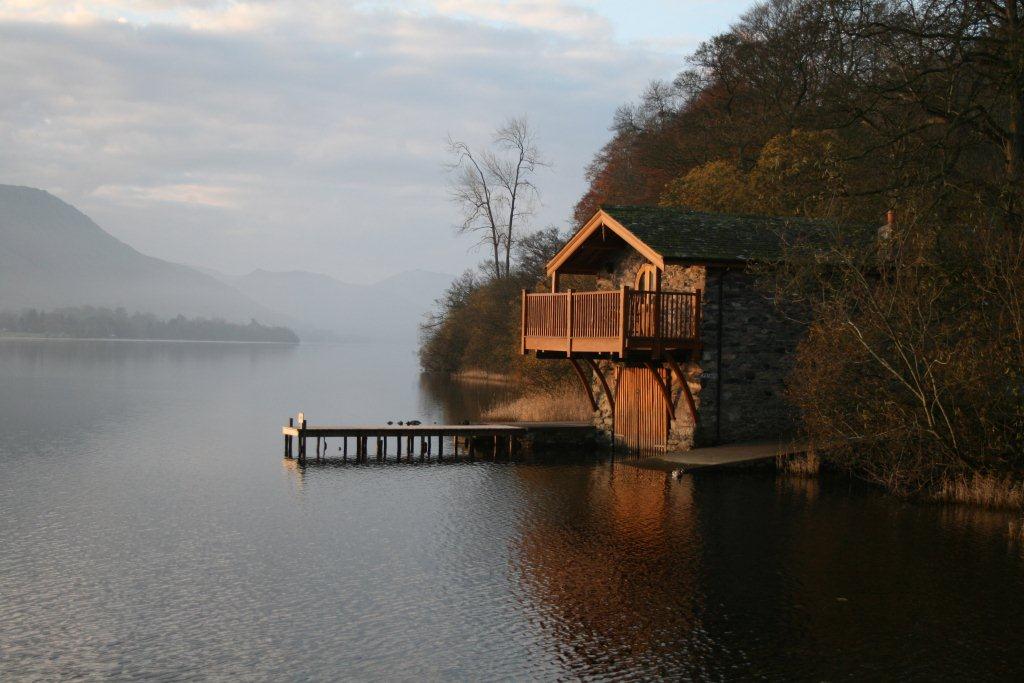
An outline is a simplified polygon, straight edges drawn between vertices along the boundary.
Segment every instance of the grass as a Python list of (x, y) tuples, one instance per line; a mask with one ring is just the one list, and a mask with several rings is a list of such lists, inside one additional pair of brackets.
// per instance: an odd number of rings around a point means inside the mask
[(581, 390), (572, 385), (561, 385), (549, 391), (534, 392), (513, 400), (493, 406), (483, 413), (482, 418), (492, 421), (571, 421), (588, 422), (593, 419), (593, 412), (588, 400)]
[(971, 474), (952, 477), (942, 482), (934, 497), (939, 501), (964, 503), (994, 508), (1024, 509), (1024, 480), (1007, 475), (985, 474)]

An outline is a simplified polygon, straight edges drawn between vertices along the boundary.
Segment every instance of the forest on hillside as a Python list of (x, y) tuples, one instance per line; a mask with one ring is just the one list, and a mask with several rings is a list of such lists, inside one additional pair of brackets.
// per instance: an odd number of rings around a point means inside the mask
[(252, 319), (248, 324), (229, 323), (221, 319), (189, 318), (180, 315), (170, 319), (162, 319), (147, 313), (128, 313), (124, 308), (112, 309), (99, 307), (83, 306), (44, 311), (30, 309), (14, 312), (0, 312), (0, 335), (37, 336), (89, 339), (126, 339), (298, 343), (300, 338), (287, 327), (265, 326)]
[[(904, 494), (944, 491), (967, 475), (1001, 476), (1024, 472), (1024, 22), (1023, 0), (772, 0), (754, 5), (729, 30), (701, 44), (672, 82), (653, 82), (635, 103), (621, 107), (612, 123), (610, 139), (587, 169), (588, 189), (574, 210), (577, 227), (603, 204), (658, 204), (706, 211), (801, 216), (880, 226), (890, 209), (897, 218), (883, 250), (853, 250), (838, 239), (827, 258), (793, 249), (784, 262), (762, 273), (764, 287), (782, 307), (800, 311), (808, 332), (789, 383), (789, 397), (799, 410), (806, 437), (831, 446), (831, 461)], [(535, 262), (530, 269), (468, 276), (454, 285), (425, 332), (425, 367), (448, 371), (480, 366), (534, 380), (538, 365), (516, 355), (518, 287), (542, 285), (543, 271)], [(491, 339), (489, 356), (474, 339)]]

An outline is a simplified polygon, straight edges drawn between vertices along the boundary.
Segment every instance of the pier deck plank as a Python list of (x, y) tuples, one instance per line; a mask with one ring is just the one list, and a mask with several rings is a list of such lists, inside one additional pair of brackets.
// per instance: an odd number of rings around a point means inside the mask
[(303, 431), (296, 426), (284, 426), (281, 433), (286, 436), (299, 436), (301, 431), (306, 437), (410, 436), (478, 436), (522, 434), (537, 430), (573, 430), (588, 431), (594, 429), (589, 423), (575, 422), (524, 422), (515, 424), (501, 423), (486, 423), (465, 425), (459, 424), (379, 425), (307, 426)]

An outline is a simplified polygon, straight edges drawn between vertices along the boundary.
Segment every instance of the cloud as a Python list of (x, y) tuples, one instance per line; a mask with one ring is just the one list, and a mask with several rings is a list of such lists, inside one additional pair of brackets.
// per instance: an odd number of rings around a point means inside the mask
[(92, 191), (92, 196), (115, 201), (124, 205), (143, 205), (159, 202), (165, 202), (221, 208), (238, 208), (238, 189), (232, 187), (193, 183), (191, 184), (176, 184), (152, 186), (102, 185)]
[(357, 280), (417, 266), (456, 272), (475, 259), (450, 231), (457, 218), (447, 200), (443, 142), (449, 133), (478, 145), (508, 116), (528, 114), (539, 130), (541, 145), (555, 167), (538, 179), (545, 201), (535, 224), (564, 223), (583, 188), (582, 169), (605, 140), (613, 108), (635, 96), (649, 78), (672, 76), (676, 61), (657, 52), (615, 44), (602, 17), (564, 2), (470, 3), (459, 0), (342, 3), (319, 0), (225, 2), (212, 0), (68, 3), (43, 0), (7, 0), (0, 9), (0, 181), (51, 188), (92, 214), (102, 225), (144, 252), (185, 262), (196, 258), (195, 242), (203, 242), (202, 264), (229, 270), (305, 267)]

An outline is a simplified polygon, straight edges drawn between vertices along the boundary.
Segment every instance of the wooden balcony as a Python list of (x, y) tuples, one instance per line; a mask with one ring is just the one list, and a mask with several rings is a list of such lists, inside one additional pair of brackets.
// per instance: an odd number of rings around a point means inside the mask
[(656, 292), (638, 291), (625, 287), (617, 291), (534, 293), (522, 293), (522, 353), (534, 351), (540, 356), (581, 357), (626, 357), (630, 354), (648, 356), (666, 351), (700, 348), (701, 292)]

